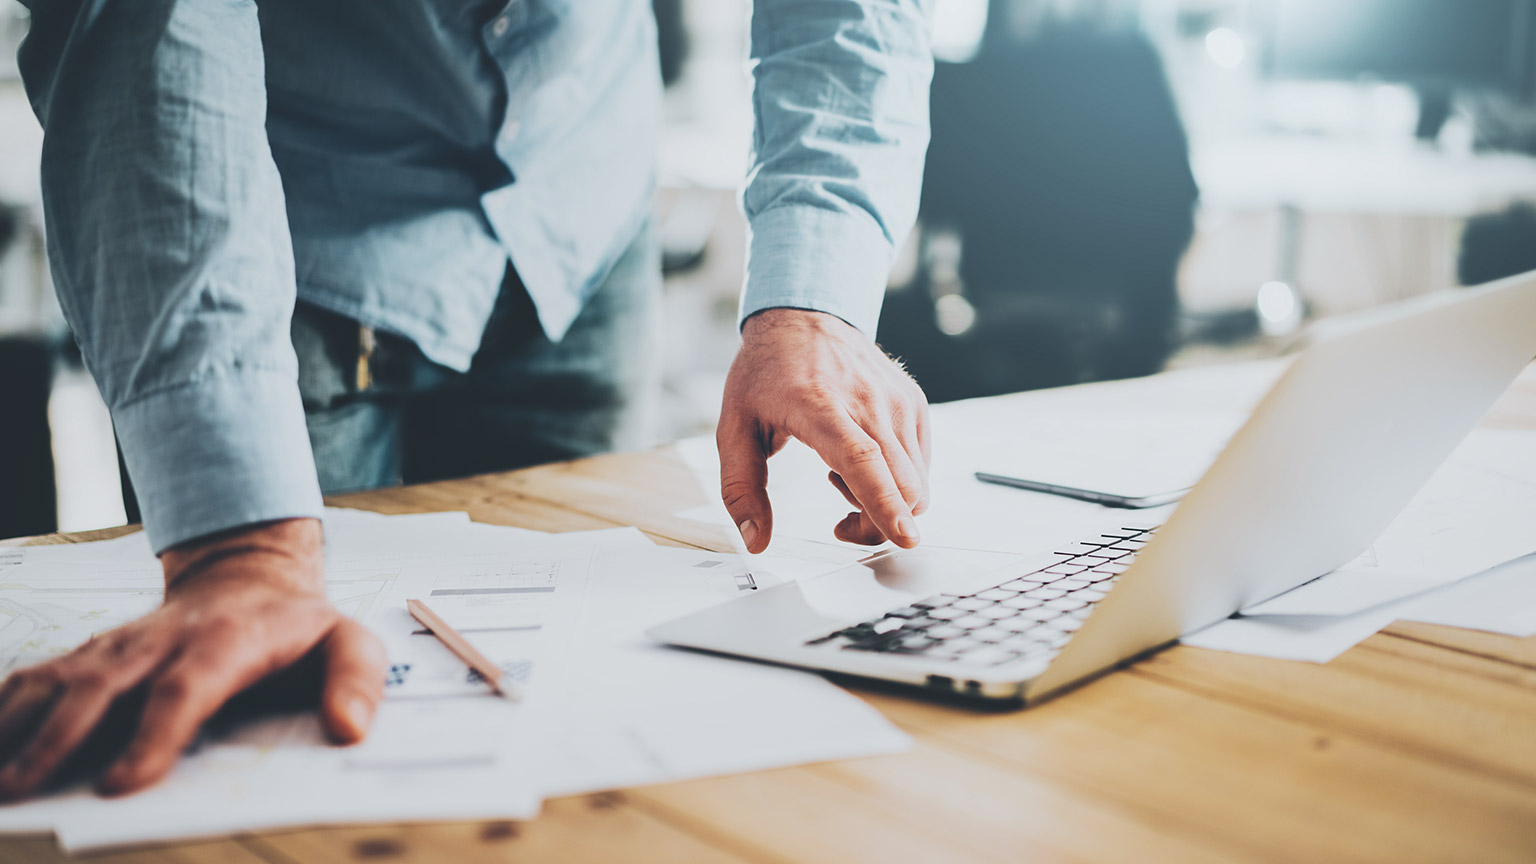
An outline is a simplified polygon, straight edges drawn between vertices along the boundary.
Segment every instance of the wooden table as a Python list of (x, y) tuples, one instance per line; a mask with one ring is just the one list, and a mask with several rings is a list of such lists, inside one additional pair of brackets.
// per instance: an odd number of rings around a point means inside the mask
[[(235, 864), (352, 861), (425, 862), (534, 861), (775, 862), (1251, 861), (1536, 862), (1536, 638), (1520, 639), (1424, 624), (1397, 623), (1324, 666), (1176, 647), (1049, 703), (1024, 711), (999, 711), (938, 704), (867, 685), (853, 688), (918, 740), (911, 753), (553, 800), (536, 821), (337, 828), (260, 834), (90, 858), (101, 863), (205, 861)], [(662, 543), (728, 550), (719, 530), (666, 515), (705, 501), (673, 451), (608, 456), (503, 474), (348, 496), (334, 502), (395, 513), (467, 509), (475, 520), (556, 531), (635, 524)], [(1484, 423), (1536, 430), (1536, 375), (1527, 372)], [(0, 839), (0, 862), (63, 861), (49, 837)], [(44, 543), (98, 539), (118, 531), (40, 538)]]

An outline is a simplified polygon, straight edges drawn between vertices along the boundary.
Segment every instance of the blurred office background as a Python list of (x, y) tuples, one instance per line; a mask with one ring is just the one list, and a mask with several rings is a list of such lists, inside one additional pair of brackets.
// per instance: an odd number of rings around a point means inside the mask
[[(1328, 317), (1536, 267), (1536, 0), (938, 0), (934, 26), (933, 136), (920, 221), (892, 276), (879, 338), (906, 362), (935, 401), (1152, 373), (1164, 368), (1279, 355)], [(735, 193), (748, 160), (752, 118), (746, 62), (747, 1), (656, 0), (669, 94), (656, 206), (665, 252), (668, 323), (664, 439), (710, 430), (736, 337), (734, 322), (745, 243)], [(0, 452), (0, 535), (102, 527), (123, 521), (110, 423), (78, 361), (47, 282), (36, 168), (41, 139), (14, 74), (14, 47), (26, 30), (25, 12), (12, 0), (0, 0)]]

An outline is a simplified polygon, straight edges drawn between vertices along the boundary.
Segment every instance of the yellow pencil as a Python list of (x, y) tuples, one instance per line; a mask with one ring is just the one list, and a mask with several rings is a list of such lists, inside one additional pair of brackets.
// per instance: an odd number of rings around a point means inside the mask
[(407, 605), (410, 614), (433, 634), (454, 654), (482, 676), (496, 693), (506, 698), (516, 700), (522, 698), (517, 689), (506, 677), (505, 673), (421, 601), (409, 598)]

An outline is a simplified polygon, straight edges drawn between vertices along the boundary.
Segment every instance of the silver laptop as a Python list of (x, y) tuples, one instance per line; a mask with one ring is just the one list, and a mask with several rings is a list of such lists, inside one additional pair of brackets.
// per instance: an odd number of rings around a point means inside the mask
[(1335, 569), (1360, 553), (1383, 531), (1536, 353), (1536, 271), (1472, 289), (1420, 298), (1320, 339), (1297, 357), (1200, 481), (1163, 526), (1131, 524), (1031, 558), (935, 549), (884, 552), (823, 576), (777, 585), (653, 628), (648, 635), (667, 644), (901, 683), (982, 698), (1036, 701)]

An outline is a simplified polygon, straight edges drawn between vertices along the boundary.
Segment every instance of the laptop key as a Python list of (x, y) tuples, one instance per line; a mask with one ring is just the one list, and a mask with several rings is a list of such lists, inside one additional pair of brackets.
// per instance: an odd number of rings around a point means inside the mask
[(1082, 619), (1074, 616), (1063, 616), (1048, 623), (1059, 629), (1069, 632), (1073, 632), (1081, 628), (1083, 621)]
[(1020, 617), (1033, 620), (1039, 622), (1047, 621), (1057, 617), (1062, 613), (1059, 610), (1043, 606), (1035, 609), (1023, 610), (1019, 613)]
[(977, 615), (990, 620), (996, 620), (1013, 617), (1018, 611), (1014, 609), (1000, 604), (978, 612)]
[(933, 609), (928, 612), (928, 617), (943, 621), (951, 621), (966, 617), (971, 614), (968, 610), (958, 608), (952, 606)]
[(855, 642), (865, 640), (876, 636), (870, 624), (858, 624), (835, 632), (830, 636), (835, 637), (841, 637)]
[(963, 660), (968, 663), (987, 666), (995, 666), (1013, 660), (1018, 656), (1018, 652), (998, 647), (993, 647), (988, 649), (976, 651), (963, 656)]
[(1096, 602), (1107, 596), (1106, 593), (1095, 588), (1090, 587), (1074, 591), (1071, 596), (1086, 600), (1091, 603)]
[(1066, 563), (1049, 566), (1040, 572), (1065, 576), (1071, 576), (1089, 569), (1086, 565), (1071, 563)]
[(910, 606), (885, 613), (887, 618), (898, 618), (909, 619), (921, 616), (925, 610), (916, 606)]
[(981, 599), (976, 597), (964, 597), (955, 601), (952, 605), (957, 608), (969, 611), (978, 611), (993, 605), (993, 601)]
[(1067, 579), (1053, 584), (1051, 587), (1055, 589), (1071, 593), (1088, 587), (1091, 583), (1086, 580), (1073, 578), (1075, 579)]
[(1013, 631), (1000, 627), (991, 627), (980, 630), (974, 631), (970, 634), (971, 638), (977, 639), (983, 642), (990, 643), (1000, 643), (1011, 639), (1016, 635)]
[(1057, 589), (1053, 587), (1042, 587), (1030, 591), (1021, 596), (1044, 601), (1057, 599), (1061, 597), (1065, 596), (1066, 592)]
[(1001, 606), (1016, 610), (1030, 609), (1040, 606), (1044, 601), (1036, 598), (1021, 595), (1002, 602)]
[(969, 630), (981, 629), (991, 625), (992, 619), (976, 615), (971, 615), (952, 622), (954, 626)]
[(941, 624), (925, 631), (927, 635), (931, 638), (939, 640), (947, 640), (967, 634), (969, 631), (963, 628), (953, 626), (952, 624)]
[(975, 595), (977, 598), (994, 602), (1007, 600), (1014, 596), (1020, 592), (1008, 590), (999, 587), (982, 591)]
[(1016, 617), (997, 622), (997, 626), (1005, 629), (1015, 634), (1023, 633), (1039, 626), (1041, 622), (1035, 620), (1024, 616), (1016, 616)]
[(1048, 608), (1056, 609), (1065, 612), (1069, 612), (1086, 607), (1089, 603), (1072, 597), (1066, 597), (1049, 601), (1044, 605)]
[(938, 644), (940, 640), (933, 639), (920, 632), (907, 635), (895, 643), (904, 651), (920, 652)]
[(959, 640), (951, 640), (949, 641), (941, 642), (929, 648), (924, 654), (925, 658), (933, 659), (956, 660), (964, 651), (966, 646), (958, 644)]

